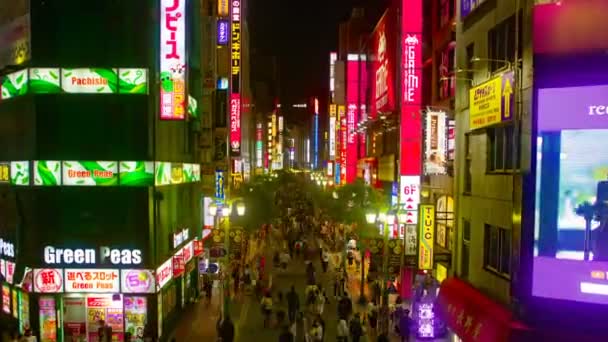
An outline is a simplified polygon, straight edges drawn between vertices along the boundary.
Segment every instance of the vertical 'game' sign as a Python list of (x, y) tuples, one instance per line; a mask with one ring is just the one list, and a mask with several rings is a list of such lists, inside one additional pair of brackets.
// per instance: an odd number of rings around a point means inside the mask
[(185, 22), (186, 18), (185, 5), (186, 0), (161, 0), (160, 29), (160, 119), (169, 120), (184, 120), (186, 111), (186, 61), (185, 34)]
[(229, 108), (230, 118), (230, 152), (231, 156), (240, 156), (241, 148), (241, 95), (240, 91), (241, 73), (241, 0), (233, 0), (231, 3), (231, 91)]

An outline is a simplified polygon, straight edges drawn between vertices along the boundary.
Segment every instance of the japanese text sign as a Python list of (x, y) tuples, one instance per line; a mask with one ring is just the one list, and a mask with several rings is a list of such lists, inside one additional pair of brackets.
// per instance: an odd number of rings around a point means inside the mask
[(229, 26), (229, 22), (226, 20), (221, 20), (221, 19), (217, 21), (217, 44), (220, 45), (226, 45), (228, 44)]
[(72, 292), (97, 293), (116, 293), (120, 292), (120, 280), (119, 271), (115, 269), (65, 269), (65, 292)]
[(225, 199), (225, 191), (224, 193), (225, 185), (225, 178), (224, 171), (222, 170), (216, 170), (215, 173), (215, 196), (217, 200), (222, 201)]
[(178, 277), (182, 275), (185, 271), (185, 264), (183, 255), (181, 253), (173, 256), (173, 277), (177, 278)]
[(512, 112), (514, 108), (514, 101), (513, 90), (514, 76), (513, 72), (507, 72), (478, 86), (472, 88), (469, 92), (470, 103), (469, 126), (471, 130), (482, 128), (510, 120), (512, 117)]
[(218, 12), (218, 16), (223, 17), (227, 17), (229, 14), (229, 6), (230, 0), (218, 0), (217, 4)]
[(59, 293), (63, 292), (64, 287), (63, 274), (63, 269), (56, 269), (34, 269), (33, 274), (34, 292), (41, 293)]
[(186, 63), (185, 34), (186, 8), (185, 4), (186, 0), (161, 0), (160, 11), (160, 82), (160, 118), (168, 120), (184, 120), (186, 111)]
[(418, 268), (429, 270), (433, 269), (433, 255), (434, 241), (435, 219), (435, 209), (434, 205), (420, 205), (420, 213), (419, 250), (419, 255)]
[(232, 93), (230, 97), (230, 152), (232, 156), (236, 156), (240, 155), (241, 145), (241, 103), (240, 94), (236, 93)]
[(1, 163), (0, 164), (0, 183), (9, 183), (10, 181), (10, 163), (8, 162), (3, 162)]
[(157, 268), (156, 273), (156, 277), (157, 291), (161, 290), (171, 279), (172, 277), (172, 272), (173, 260), (174, 259), (170, 258), (168, 260), (164, 262), (161, 266)]

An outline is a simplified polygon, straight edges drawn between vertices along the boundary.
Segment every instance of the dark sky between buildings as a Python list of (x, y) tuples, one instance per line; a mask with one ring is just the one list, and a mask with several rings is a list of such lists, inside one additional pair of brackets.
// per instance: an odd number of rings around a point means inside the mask
[[(307, 97), (314, 96), (327, 97), (329, 85), (329, 52), (336, 50), (338, 42), (338, 24), (348, 19), (353, 6), (376, 7), (383, 1), (375, 0), (248, 0), (249, 17), (251, 36), (251, 47), (258, 56), (276, 56), (279, 64), (280, 88), (281, 102), (286, 104), (303, 102)], [(256, 68), (255, 61), (253, 61), (252, 69)]]

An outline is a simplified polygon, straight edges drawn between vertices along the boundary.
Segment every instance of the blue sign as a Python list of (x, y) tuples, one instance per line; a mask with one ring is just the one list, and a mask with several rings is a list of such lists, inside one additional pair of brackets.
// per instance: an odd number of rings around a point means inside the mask
[(223, 201), (225, 198), (225, 194), (224, 190), (225, 186), (225, 180), (224, 171), (222, 170), (216, 170), (215, 175), (215, 196), (217, 200)]
[(398, 204), (399, 197), (398, 199), (399, 191), (399, 183), (397, 182), (393, 182), (392, 186), (391, 197), (391, 205), (393, 206), (397, 204)]
[(487, 0), (461, 0), (461, 20), (465, 18), (467, 16), (478, 7), (486, 1)]
[(338, 185), (339, 185), (341, 181), (340, 174), (340, 163), (336, 162), (335, 169), (335, 175), (334, 173), (335, 179), (335, 184)]
[(220, 45), (226, 45), (228, 44), (229, 36), (229, 24), (227, 20), (223, 20), (221, 19), (217, 21), (217, 44)]

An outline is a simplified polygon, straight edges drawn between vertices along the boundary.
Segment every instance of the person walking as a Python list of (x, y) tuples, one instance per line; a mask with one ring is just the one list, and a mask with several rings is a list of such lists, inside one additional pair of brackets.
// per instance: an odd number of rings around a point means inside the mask
[(329, 260), (329, 254), (327, 251), (323, 250), (322, 251), (322, 261), (321, 259), (322, 264), (322, 268), (324, 273), (326, 273), (328, 268)]
[(354, 317), (351, 321), (350, 326), (349, 328), (352, 342), (359, 342), (361, 338), (363, 335), (363, 327), (361, 322), (359, 313), (356, 313)]
[(103, 319), (99, 321), (98, 336), (98, 341), (101, 342), (111, 342), (112, 340), (112, 328), (108, 325), (106, 323)]
[(301, 312), (298, 312), (295, 324), (295, 342), (307, 342), (309, 341), (308, 330), (308, 325), (306, 317), (305, 317), (303, 312), (299, 311)]
[(294, 336), (290, 330), (289, 325), (284, 325), (282, 328), (281, 334), (279, 336), (278, 341), (281, 342), (293, 342), (294, 340)]
[(348, 342), (348, 340), (349, 330), (347, 321), (343, 318), (339, 318), (337, 329), (337, 342)]
[(293, 285), (292, 285), (290, 290), (287, 294), (288, 313), (289, 321), (293, 323), (294, 322), (296, 318), (296, 314), (299, 310), (300, 306), (300, 302), (299, 297), (295, 290), (295, 286)]
[(273, 303), (272, 302), (272, 297), (271, 295), (268, 291), (264, 296), (261, 301), (261, 307), (264, 318), (263, 327), (265, 328), (270, 326), (270, 318), (271, 316)]
[(402, 342), (409, 342), (410, 338), (412, 323), (413, 325), (412, 320), (410, 317), (410, 311), (407, 309), (405, 309), (399, 321), (399, 328), (401, 339)]
[(230, 315), (227, 314), (225, 318), (220, 325), (220, 330), (219, 334), (222, 340), (222, 342), (233, 342), (234, 340), (235, 331), (233, 322), (231, 320)]
[(318, 315), (322, 315), (324, 310), (325, 300), (326, 300), (325, 297), (324, 293), (320, 291), (317, 291), (316, 294), (316, 300), (315, 304), (316, 306), (315, 310)]

